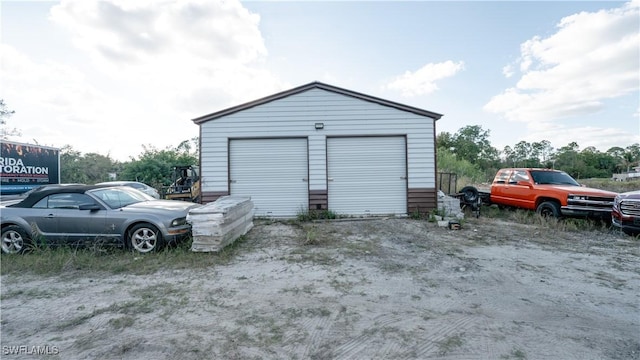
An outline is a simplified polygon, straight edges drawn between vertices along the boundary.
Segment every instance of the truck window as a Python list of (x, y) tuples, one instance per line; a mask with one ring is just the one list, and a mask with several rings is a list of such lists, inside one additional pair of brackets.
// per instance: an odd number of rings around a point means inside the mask
[(503, 184), (507, 182), (507, 180), (511, 174), (512, 172), (512, 170), (505, 169), (507, 170), (502, 170), (497, 173), (495, 178), (494, 179), (494, 183)]
[(532, 171), (532, 176), (536, 184), (545, 184), (564, 185), (568, 185), (581, 186), (573, 178), (564, 172), (558, 171)]
[(529, 175), (526, 171), (522, 170), (517, 170), (515, 171), (514, 171), (509, 183), (511, 184), (515, 184), (519, 181), (529, 181), (530, 179)]

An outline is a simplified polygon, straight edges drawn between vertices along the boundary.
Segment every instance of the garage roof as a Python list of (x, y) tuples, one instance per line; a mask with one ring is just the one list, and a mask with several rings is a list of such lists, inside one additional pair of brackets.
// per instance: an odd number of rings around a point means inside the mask
[(280, 99), (296, 94), (304, 92), (313, 89), (320, 89), (352, 97), (362, 100), (390, 107), (428, 117), (438, 121), (443, 115), (433, 112), (390, 101), (341, 88), (316, 81), (285, 91), (223, 110), (199, 117), (192, 120), (195, 124), (201, 124), (213, 120), (244, 110)]

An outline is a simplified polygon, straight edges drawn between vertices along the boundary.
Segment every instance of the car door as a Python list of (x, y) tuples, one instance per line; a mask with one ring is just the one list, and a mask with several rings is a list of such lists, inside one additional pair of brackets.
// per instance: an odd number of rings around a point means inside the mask
[(45, 240), (50, 243), (58, 241), (58, 222), (53, 210), (48, 207), (48, 201), (51, 196), (47, 196), (39, 201), (30, 208), (26, 208), (21, 212), (22, 216), (21, 216), (30, 226), (33, 239), (36, 243)]
[[(63, 193), (51, 195), (48, 203), (50, 211), (57, 221), (57, 233), (56, 238), (61, 242), (73, 244), (99, 241), (103, 240), (106, 229), (106, 211), (102, 205), (96, 203), (96, 201), (88, 195), (80, 193)], [(87, 208), (88, 205), (94, 205), (92, 209)]]

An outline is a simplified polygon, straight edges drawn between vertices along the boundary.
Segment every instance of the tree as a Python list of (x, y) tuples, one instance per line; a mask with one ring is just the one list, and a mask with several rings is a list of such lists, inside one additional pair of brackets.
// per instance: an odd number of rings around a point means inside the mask
[(625, 148), (624, 158), (627, 169), (627, 173), (633, 166), (640, 166), (640, 144), (636, 143), (631, 145), (630, 145)]
[(7, 140), (9, 136), (15, 136), (20, 135), (20, 131), (15, 128), (7, 128), (7, 120), (16, 112), (13, 110), (9, 110), (6, 105), (3, 99), (0, 99), (0, 140)]
[(486, 180), (483, 173), (477, 165), (471, 164), (468, 160), (459, 158), (448, 149), (442, 147), (437, 150), (437, 168), (439, 172), (447, 172), (454, 173), (458, 176), (458, 180), (466, 181), (469, 183), (473, 183)]
[(442, 132), (437, 135), (436, 140), (436, 148), (438, 149), (442, 148), (446, 149), (450, 149), (454, 146), (453, 141), (452, 135), (448, 132)]
[(468, 125), (458, 130), (451, 138), (451, 145), (452, 152), (456, 155), (458, 159), (465, 159), (481, 168), (487, 176), (493, 176), (499, 165), (499, 153), (497, 149), (492, 146), (489, 140), (490, 130), (484, 130), (480, 125)]
[(531, 144), (525, 141), (521, 141), (514, 145), (514, 153), (513, 157), (517, 165), (521, 167), (536, 167), (536, 165), (532, 164), (530, 160), (533, 156), (532, 153), (532, 149), (533, 149)]
[(110, 173), (115, 173), (118, 180), (140, 181), (161, 190), (163, 186), (167, 186), (171, 183), (172, 168), (176, 165), (193, 165), (197, 164), (198, 155), (197, 150), (198, 138), (182, 141), (176, 148), (167, 147), (163, 150), (158, 150), (151, 146), (143, 146), (144, 150), (139, 159), (133, 158), (128, 162), (122, 163), (112, 160), (109, 155), (103, 155), (95, 153), (82, 154), (70, 145), (65, 145), (61, 150), (60, 160), (61, 164), (61, 182), (66, 183), (75, 183), (92, 184), (110, 180)]
[(616, 160), (610, 155), (599, 151), (595, 147), (591, 146), (584, 149), (580, 152), (579, 156), (583, 165), (582, 170), (582, 176), (586, 178), (607, 178), (611, 176), (616, 166)]
[(534, 142), (532, 145), (533, 149), (536, 151), (536, 155), (539, 159), (541, 163), (542, 164), (546, 163), (553, 154), (553, 148), (548, 140), (543, 140), (539, 142)]
[(616, 164), (614, 171), (617, 172), (622, 172), (626, 170), (626, 167), (623, 165), (625, 161), (624, 154), (625, 156), (625, 149), (621, 147), (611, 147), (605, 152), (613, 158)]
[(580, 178), (581, 172), (583, 165), (579, 156), (578, 149), (579, 151), (579, 146), (576, 142), (572, 142), (567, 145), (558, 149), (552, 161), (554, 165), (554, 168), (561, 169), (568, 173), (575, 178)]
[(172, 168), (177, 165), (194, 165), (198, 163), (198, 157), (197, 148), (198, 138), (182, 141), (176, 148), (167, 147), (163, 150), (159, 150), (152, 146), (143, 146), (144, 152), (137, 158), (132, 158), (130, 162), (123, 164), (123, 168), (118, 177), (119, 180), (127, 180), (143, 182), (159, 190), (171, 184)]
[(615, 164), (613, 171), (616, 172), (629, 172), (633, 166), (640, 166), (640, 145), (636, 143), (623, 148), (621, 147), (612, 147), (605, 152), (614, 160)]
[(503, 148), (502, 154), (503, 152), (504, 156), (504, 161), (505, 167), (509, 167), (511, 166), (515, 167), (516, 165), (515, 153), (513, 149), (509, 146), (508, 145)]
[(80, 152), (73, 149), (71, 145), (65, 145), (60, 151), (61, 183), (71, 183), (94, 184), (99, 182), (108, 181), (110, 173), (115, 173), (120, 165), (109, 157), (95, 153), (89, 153), (84, 155)]

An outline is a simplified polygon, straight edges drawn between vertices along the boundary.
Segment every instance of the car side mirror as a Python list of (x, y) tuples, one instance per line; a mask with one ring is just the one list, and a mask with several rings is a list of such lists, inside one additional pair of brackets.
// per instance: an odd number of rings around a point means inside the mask
[(101, 209), (101, 208), (98, 204), (92, 203), (88, 203), (84, 204), (80, 204), (79, 206), (79, 210), (83, 210), (96, 211)]

